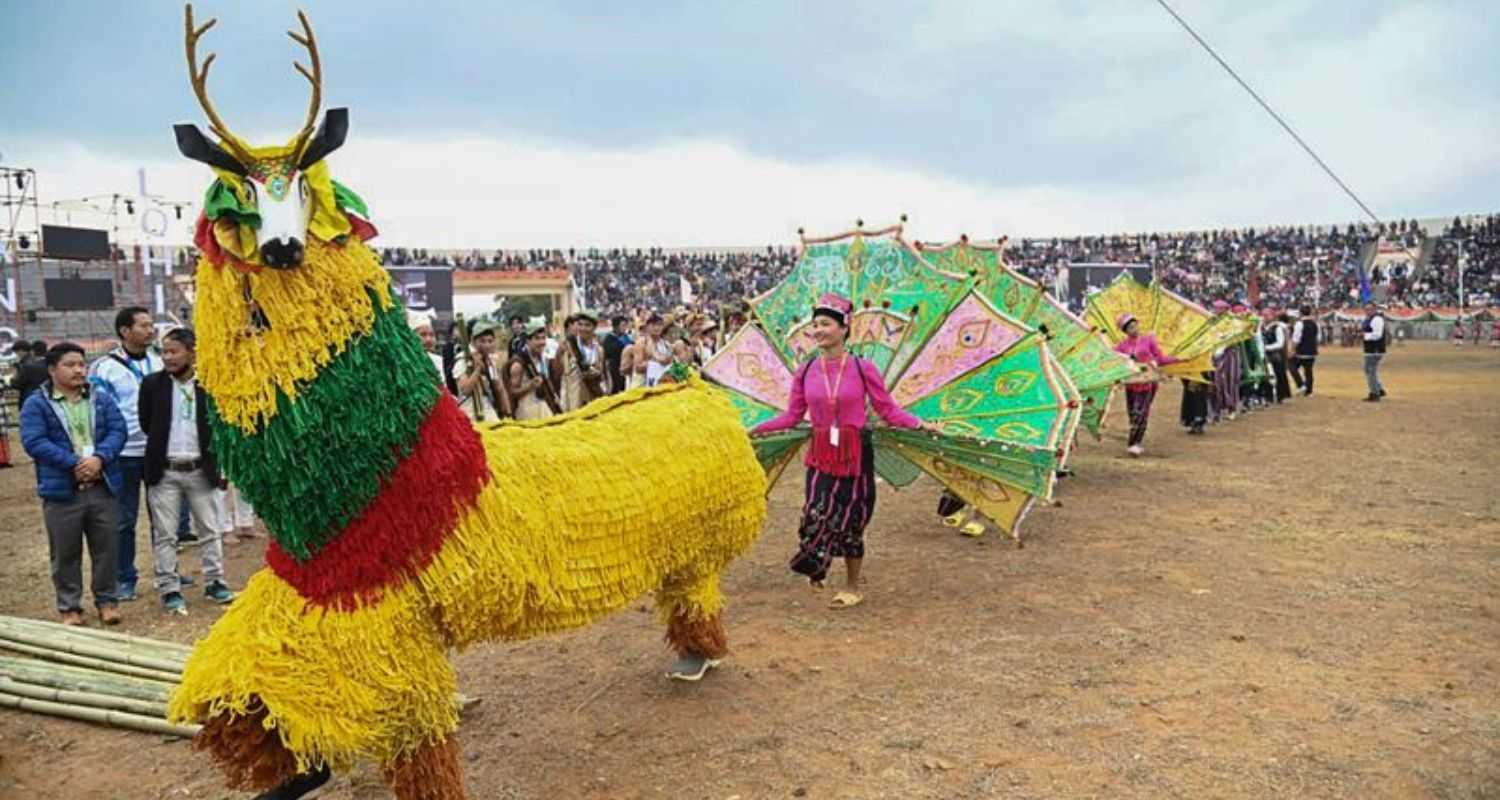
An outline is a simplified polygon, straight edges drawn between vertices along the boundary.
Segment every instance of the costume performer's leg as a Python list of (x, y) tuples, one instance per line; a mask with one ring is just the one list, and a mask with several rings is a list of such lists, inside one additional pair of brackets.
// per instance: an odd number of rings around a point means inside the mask
[[(723, 597), (718, 591), (718, 572), (697, 578), (672, 578), (657, 593), (657, 613), (666, 625), (666, 641), (681, 661), (678, 668), (685, 662), (703, 662), (703, 669), (729, 654), (729, 638), (724, 631), (724, 624), (719, 611), (723, 606)], [(696, 676), (702, 678), (702, 670)]]
[(459, 749), (454, 736), (449, 735), (439, 743), (427, 745), (410, 754), (399, 759), (392, 765), (382, 767), (382, 774), (397, 800), (466, 800), (467, 796), (458, 759)]

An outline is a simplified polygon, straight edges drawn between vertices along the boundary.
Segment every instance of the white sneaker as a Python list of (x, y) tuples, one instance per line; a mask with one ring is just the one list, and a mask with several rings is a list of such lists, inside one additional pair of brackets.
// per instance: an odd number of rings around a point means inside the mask
[(1127, 448), (1127, 453), (1134, 457), (1138, 457), (1143, 455), (1144, 451), (1143, 447), (1139, 445), (1132, 445)]

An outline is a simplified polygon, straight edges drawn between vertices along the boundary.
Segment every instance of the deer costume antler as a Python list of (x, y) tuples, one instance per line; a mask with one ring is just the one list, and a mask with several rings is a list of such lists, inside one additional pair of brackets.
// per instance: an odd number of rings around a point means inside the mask
[(303, 36), (288, 30), (287, 35), (305, 48), (308, 52), (312, 67), (311, 72), (297, 61), (293, 62), (295, 69), (299, 72), (310, 82), (312, 91), (306, 119), (304, 125), (294, 142), (291, 152), (294, 157), (299, 157), (314, 131), (317, 115), (321, 102), (321, 63), (315, 37), (305, 13), (299, 9), (297, 14), (303, 30)]
[(197, 64), (196, 49), (199, 38), (218, 22), (214, 17), (200, 27), (195, 27), (192, 5), (187, 3), (185, 13), (186, 52), (192, 86), (195, 94), (208, 118), (210, 128), (241, 163), (247, 166), (254, 163), (255, 158), (242, 147), (237, 138), (230, 134), (227, 126), (219, 116), (208, 96), (206, 82), (209, 70), (217, 55), (211, 52), (204, 61), (200, 71)]

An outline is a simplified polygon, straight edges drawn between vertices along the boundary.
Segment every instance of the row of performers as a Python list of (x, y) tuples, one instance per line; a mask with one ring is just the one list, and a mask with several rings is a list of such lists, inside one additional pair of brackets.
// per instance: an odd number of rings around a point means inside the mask
[[(700, 366), (717, 350), (717, 326), (709, 321), (693, 329), (690, 336), (667, 337), (665, 319), (654, 314), (638, 323), (639, 339), (625, 332), (626, 319), (616, 317), (614, 329), (601, 339), (596, 336), (598, 319), (587, 311), (568, 316), (560, 342), (550, 339), (546, 317), (533, 317), (528, 323), (513, 317), (508, 332), (490, 320), (477, 321), (469, 333), (467, 347), (455, 342), (455, 352), (445, 359), (438, 349), (430, 315), (408, 311), (409, 324), (423, 342), (439, 375), (446, 376), (446, 384), (476, 422), (492, 422), (507, 418), (534, 420), (574, 411), (603, 396), (675, 379), (686, 365)], [(504, 344), (501, 335), (508, 333), (509, 341)]]
[[(431, 317), (409, 312), (408, 322), (421, 339), (438, 375), (446, 375), (448, 388), (456, 394), (461, 406), (477, 422), (494, 422), (502, 419), (537, 420), (572, 411), (607, 393), (603, 348), (592, 335), (595, 319), (586, 314), (569, 319), (569, 332), (556, 347), (550, 347), (546, 317), (511, 326), (509, 347), (502, 344), (500, 337), (503, 331), (499, 323), (481, 319), (469, 332), (467, 353), (460, 347), (447, 370), (433, 333)], [(572, 329), (575, 322), (587, 321), (588, 334)]]

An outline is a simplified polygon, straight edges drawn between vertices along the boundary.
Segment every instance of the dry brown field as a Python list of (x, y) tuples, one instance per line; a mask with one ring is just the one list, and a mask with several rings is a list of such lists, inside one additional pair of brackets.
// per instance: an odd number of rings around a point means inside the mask
[[(1038, 508), (1026, 522), (1023, 550), (998, 537), (963, 538), (934, 516), (937, 487), (927, 480), (898, 493), (884, 486), (869, 537), (868, 601), (854, 610), (832, 611), (786, 570), (800, 498), (794, 477), (775, 489), (764, 537), (726, 575), (733, 656), (701, 685), (679, 685), (662, 678), (669, 659), (646, 603), (586, 630), (523, 644), (478, 646), (457, 657), (464, 692), (483, 699), (459, 732), (474, 799), (506, 798), (1498, 798), (1500, 789), (1500, 352), (1427, 343), (1399, 347), (1386, 360), (1387, 402), (1366, 404), (1358, 353), (1333, 347), (1319, 360), (1318, 395), (1187, 436), (1175, 423), (1180, 390), (1169, 386), (1158, 399), (1143, 460), (1124, 458), (1122, 402), (1116, 404), (1103, 442), (1083, 441), (1056, 507)], [(184, 742), (0, 710), (0, 798), (218, 798), (227, 796), (212, 765)], [(53, 618), (46, 552), (30, 466), (0, 472), (0, 613)], [(186, 619), (165, 617), (150, 597), (126, 606), (124, 631), (187, 642), (202, 634), (220, 613), (199, 599)], [(339, 776), (318, 796), (330, 800), (389, 797), (375, 770)], [(262, 560), (257, 544), (230, 547), (231, 582), (238, 586)]]

